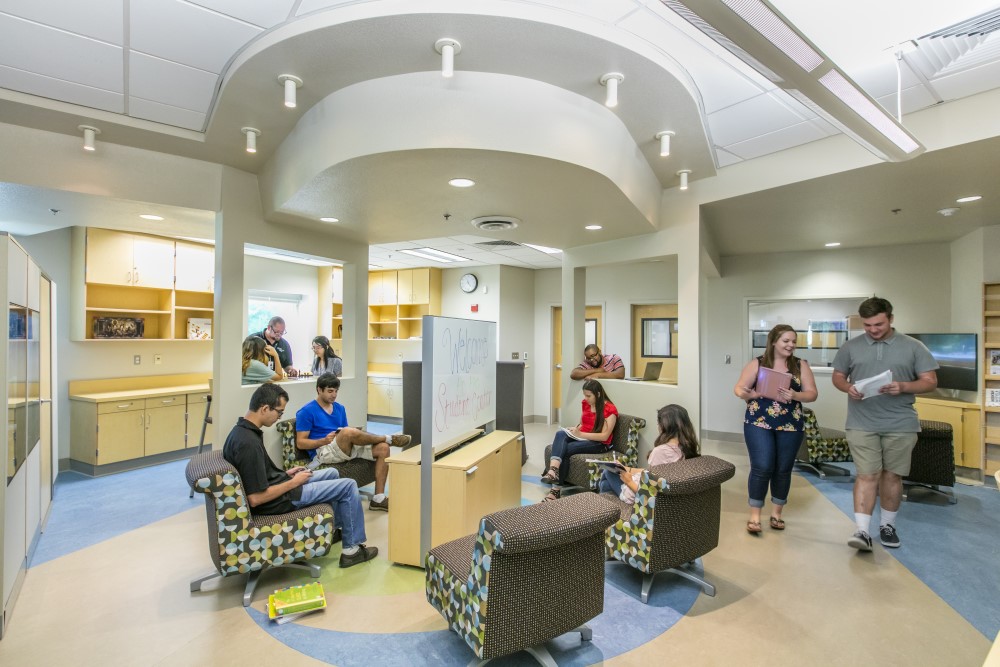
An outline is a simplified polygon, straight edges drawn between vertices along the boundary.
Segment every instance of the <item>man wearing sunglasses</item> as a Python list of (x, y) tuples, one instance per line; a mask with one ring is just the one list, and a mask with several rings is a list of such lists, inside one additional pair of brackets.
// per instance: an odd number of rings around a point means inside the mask
[(279, 316), (275, 316), (270, 319), (267, 327), (262, 331), (251, 335), (262, 338), (277, 351), (279, 359), (282, 368), (290, 378), (298, 376), (298, 372), (292, 365), (292, 353), (290, 344), (283, 338), (287, 332), (285, 321)]
[(283, 415), (288, 399), (288, 393), (276, 383), (265, 383), (256, 389), (251, 398), (248, 412), (239, 419), (225, 441), (223, 456), (238, 472), (250, 506), (254, 514), (265, 515), (285, 514), (299, 508), (322, 503), (333, 505), (335, 526), (334, 543), (342, 538), (343, 544), (339, 565), (344, 568), (376, 558), (379, 549), (363, 544), (366, 538), (364, 516), (357, 485), (353, 479), (339, 477), (338, 471), (333, 468), (313, 472), (304, 466), (283, 470), (273, 463), (264, 448), (262, 428), (273, 426)]

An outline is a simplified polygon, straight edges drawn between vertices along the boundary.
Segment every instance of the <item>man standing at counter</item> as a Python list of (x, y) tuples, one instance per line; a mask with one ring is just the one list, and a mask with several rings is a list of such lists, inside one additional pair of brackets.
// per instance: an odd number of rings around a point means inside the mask
[(625, 375), (624, 365), (619, 355), (615, 354), (603, 355), (599, 347), (595, 344), (590, 344), (584, 348), (585, 359), (580, 365), (572, 370), (570, 377), (574, 380), (599, 379), (623, 379)]
[(334, 507), (335, 524), (341, 533), (343, 546), (339, 565), (343, 568), (366, 562), (376, 557), (379, 549), (362, 544), (366, 538), (364, 517), (356, 482), (351, 479), (340, 479), (336, 468), (314, 472), (302, 466), (284, 471), (272, 462), (264, 447), (262, 428), (272, 426), (282, 416), (288, 400), (288, 393), (276, 383), (265, 383), (256, 389), (251, 398), (248, 412), (240, 419), (228, 435), (223, 448), (223, 457), (236, 468), (246, 492), (248, 502), (254, 513), (261, 515), (278, 515), (290, 512), (294, 509), (327, 502)]
[(308, 452), (309, 457), (320, 464), (336, 464), (359, 458), (375, 462), (375, 494), (369, 504), (369, 510), (388, 511), (388, 498), (384, 493), (388, 472), (387, 458), (390, 454), (390, 445), (405, 448), (411, 443), (411, 436), (399, 434), (390, 436), (376, 435), (348, 426), (345, 407), (336, 402), (341, 382), (333, 373), (323, 373), (316, 380), (316, 399), (307, 404), (296, 413), (296, 448)]
[(270, 319), (267, 327), (262, 331), (252, 335), (263, 339), (277, 351), (280, 363), (283, 370), (289, 377), (296, 377), (299, 373), (292, 365), (292, 357), (291, 346), (284, 338), (286, 331), (286, 325), (284, 320), (279, 316), (275, 316)]

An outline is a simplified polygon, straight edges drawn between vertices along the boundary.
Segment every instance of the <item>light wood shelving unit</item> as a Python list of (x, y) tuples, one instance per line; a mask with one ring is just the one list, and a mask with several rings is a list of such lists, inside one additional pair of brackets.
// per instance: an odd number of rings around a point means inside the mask
[(983, 375), (984, 379), (982, 392), (984, 432), (983, 464), (986, 475), (994, 475), (1000, 468), (1000, 406), (988, 406), (990, 390), (1000, 390), (1000, 375), (991, 372), (993, 355), (1000, 355), (1000, 283), (984, 283), (983, 294), (983, 328), (982, 343)]

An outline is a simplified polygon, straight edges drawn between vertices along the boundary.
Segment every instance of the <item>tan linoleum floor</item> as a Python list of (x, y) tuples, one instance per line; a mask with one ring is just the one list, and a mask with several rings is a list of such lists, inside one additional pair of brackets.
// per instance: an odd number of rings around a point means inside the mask
[[(691, 611), (668, 631), (644, 645), (607, 661), (609, 665), (685, 664), (696, 665), (982, 665), (992, 644), (881, 547), (863, 557), (845, 545), (854, 523), (799, 475), (794, 475), (784, 533), (767, 530), (758, 538), (745, 533), (747, 459), (740, 443), (706, 441), (702, 448), (737, 464), (737, 476), (724, 485), (721, 545), (703, 559), (706, 574), (719, 590), (714, 599), (700, 594)], [(242, 580), (237, 578), (206, 585), (204, 592), (189, 594), (188, 582), (210, 571), (203, 504), (196, 508), (30, 569), (0, 647), (0, 666), (45, 665), (308, 665), (321, 663), (282, 644), (260, 629), (241, 606)], [(323, 575), (337, 580), (326, 612), (304, 618), (302, 623), (353, 632), (408, 632), (445, 629), (444, 621), (423, 598), (421, 570), (389, 565), (382, 555), (373, 563)], [(551, 439), (554, 427), (530, 424), (526, 433), (530, 456), (523, 473), (540, 474), (542, 449)], [(305, 574), (284, 570), (265, 574), (253, 605), (259, 610), (269, 590), (307, 579)], [(386, 552), (387, 514), (365, 512), (369, 541)], [(523, 497), (540, 500), (545, 490), (536, 484), (524, 484)], [(661, 575), (653, 586), (671, 586), (671, 575)]]

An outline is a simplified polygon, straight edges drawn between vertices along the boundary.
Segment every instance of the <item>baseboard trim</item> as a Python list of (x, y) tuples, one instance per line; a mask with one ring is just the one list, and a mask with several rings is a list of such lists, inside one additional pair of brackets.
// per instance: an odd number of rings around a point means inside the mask
[(538, 423), (547, 424), (548, 422), (547, 418), (543, 415), (524, 415), (524, 423)]
[(708, 439), (729, 442), (744, 442), (744, 437), (742, 433), (724, 432), (718, 431), (702, 430), (701, 437), (703, 440)]
[[(170, 452), (166, 452), (150, 456), (97, 466), (68, 458), (68, 469), (83, 474), (93, 477), (102, 476), (188, 458), (197, 453), (199, 447), (196, 446)], [(60, 460), (60, 471), (63, 471), (63, 460)], [(210, 451), (212, 445), (206, 445)]]

